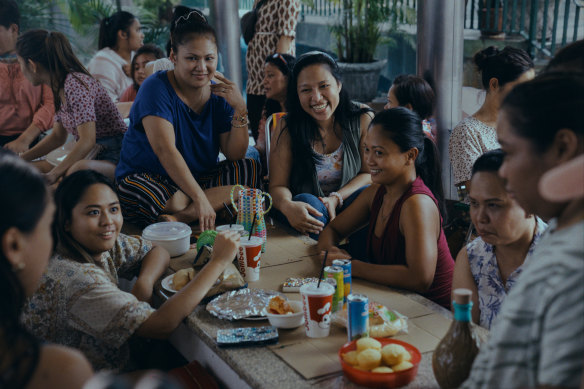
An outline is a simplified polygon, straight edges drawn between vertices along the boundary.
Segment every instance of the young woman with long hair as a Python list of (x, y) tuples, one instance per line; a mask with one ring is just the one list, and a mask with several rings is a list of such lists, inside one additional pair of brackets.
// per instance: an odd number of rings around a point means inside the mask
[[(188, 223), (198, 221), (202, 230), (212, 229), (215, 223), (216, 211), (223, 208), (223, 202), (229, 202), (231, 185), (236, 184), (257, 187), (260, 181), (259, 163), (244, 158), (249, 142), (247, 113), (242, 95), (234, 83), (216, 74), (218, 56), (217, 41), (214, 30), (199, 11), (194, 10), (178, 18), (171, 37), (172, 45), (171, 59), (175, 65), (174, 70), (157, 72), (144, 81), (133, 104), (130, 127), (124, 138), (120, 162), (116, 171), (116, 181), (126, 219), (142, 225), (152, 223), (158, 219), (182, 221)], [(220, 149), (228, 160), (217, 163)], [(215, 74), (221, 83), (212, 81)]]
[(309, 234), (316, 238), (325, 225), (350, 203), (358, 191), (371, 182), (370, 174), (361, 152), (366, 131), (372, 116), (370, 109), (351, 101), (342, 85), (339, 68), (334, 59), (325, 53), (314, 51), (299, 57), (289, 78), (287, 99), (287, 115), (280, 120), (272, 138), (273, 147), (270, 154), (270, 190), (275, 208), (279, 210), (290, 225), (303, 234)]
[[(72, 174), (64, 179), (55, 192), (56, 211), (55, 232), (57, 239), (56, 255), (52, 257), (39, 289), (29, 301), (23, 315), (23, 321), (28, 328), (43, 339), (77, 348), (83, 351), (96, 369), (109, 369), (130, 370), (137, 367), (131, 358), (129, 340), (135, 337), (165, 339), (193, 311), (235, 255), (239, 244), (239, 234), (219, 234), (210, 262), (179, 292), (165, 302), (156, 310), (149, 305), (154, 284), (168, 267), (169, 255), (164, 249), (152, 246), (151, 242), (121, 234), (123, 219), (118, 198), (113, 186), (105, 176), (90, 170), (83, 170)], [(118, 289), (118, 277), (137, 275), (137, 280), (130, 294)]]
[[(26, 160), (31, 161), (44, 156), (64, 144), (69, 133), (75, 138), (75, 145), (63, 161), (55, 166), (44, 160), (35, 163), (40, 170), (46, 173), (48, 183), (53, 184), (77, 164), (73, 170), (84, 168), (90, 168), (112, 177), (118, 160), (123, 136), (126, 126), (117, 108), (101, 84), (91, 76), (75, 55), (68, 40), (62, 33), (43, 30), (30, 30), (20, 36), (16, 46), (17, 57), (24, 75), (35, 85), (44, 84), (50, 86), (54, 97), (56, 116), (52, 132), (34, 147), (21, 155)], [(91, 152), (96, 153), (95, 161), (83, 161)]]
[(139, 20), (131, 13), (124, 11), (118, 11), (112, 15), (101, 20), (99, 34), (98, 51), (91, 60), (88, 65), (88, 69), (92, 76), (101, 82), (112, 100), (117, 103), (125, 90), (132, 84), (130, 64), (132, 60), (133, 53), (141, 47), (143, 43), (144, 35)]
[[(318, 246), (319, 250), (329, 250), (328, 260), (352, 258), (352, 276), (381, 284), (415, 291), (445, 307), (450, 307), (452, 276), (454, 265), (442, 227), (442, 217), (445, 213), (439, 158), (433, 141), (424, 135), (420, 118), (413, 112), (402, 106), (378, 113), (372, 121), (365, 140), (365, 161), (371, 173), (373, 185), (365, 189), (349, 207), (327, 226), (320, 236)], [(368, 235), (365, 247), (360, 247), (351, 254), (335, 246), (345, 238), (368, 224)]]
[(51, 195), (41, 174), (30, 165), (8, 150), (0, 148), (0, 240), (0, 334), (0, 388), (23, 388), (27, 389), (52, 387), (67, 388), (79, 388), (92, 376), (92, 370), (88, 362), (80, 352), (60, 346), (42, 343), (23, 327), (20, 321), (21, 312), (27, 298), (31, 296), (38, 287), (41, 276), (46, 267), (53, 248), (53, 237), (51, 229), (55, 208)]

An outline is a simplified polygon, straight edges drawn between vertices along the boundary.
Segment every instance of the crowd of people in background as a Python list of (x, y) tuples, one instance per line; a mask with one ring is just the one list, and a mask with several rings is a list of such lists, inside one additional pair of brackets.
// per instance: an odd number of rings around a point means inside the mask
[[(335, 59), (324, 51), (312, 51), (295, 57), (294, 39), (300, 1), (257, 0), (258, 22), (246, 56), (248, 76), (245, 99), (237, 85), (216, 70), (220, 61), (217, 33), (201, 11), (182, 6), (175, 7), (166, 54), (154, 44), (145, 44), (139, 19), (123, 10), (101, 20), (98, 51), (86, 67), (79, 61), (66, 36), (59, 32), (36, 29), (20, 32), (20, 13), (15, 0), (0, 0), (0, 225), (0, 387), (81, 387), (97, 370), (133, 371), (143, 367), (130, 351), (136, 341), (167, 338), (196, 307), (231, 260), (239, 247), (239, 233), (220, 232), (210, 261), (187, 286), (156, 309), (150, 305), (154, 285), (169, 265), (169, 253), (145, 240), (121, 233), (124, 221), (141, 228), (160, 221), (181, 221), (201, 231), (214, 229), (235, 185), (269, 189), (278, 222), (314, 239), (327, 261), (351, 258), (353, 277), (415, 292), (450, 310), (454, 288), (469, 288), (473, 293), (472, 321), (491, 330), (463, 387), (576, 387), (581, 383), (584, 358), (584, 194), (572, 189), (584, 177), (570, 176), (564, 168), (581, 162), (584, 149), (584, 40), (562, 48), (538, 76), (526, 51), (513, 47), (481, 49), (474, 58), (486, 96), (480, 109), (453, 128), (448, 152), (461, 201), (467, 204), (477, 236), (458, 252), (450, 252), (444, 227), (447, 216), (437, 138), (440, 134), (433, 116), (437, 96), (428, 82), (416, 75), (399, 75), (393, 82), (383, 111), (376, 113), (365, 104), (351, 100)], [(138, 277), (130, 292), (120, 289), (119, 277)], [(67, 151), (57, 159), (53, 154), (63, 147)]]

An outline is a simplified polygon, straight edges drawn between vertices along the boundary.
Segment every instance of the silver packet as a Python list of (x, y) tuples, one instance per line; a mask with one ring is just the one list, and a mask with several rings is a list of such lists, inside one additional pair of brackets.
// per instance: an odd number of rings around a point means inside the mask
[(254, 289), (246, 288), (224, 293), (208, 303), (206, 308), (209, 313), (221, 319), (232, 320), (237, 320), (247, 318), (251, 318), (266, 317), (266, 308), (271, 298), (275, 296), (284, 296), (280, 293), (273, 290)]

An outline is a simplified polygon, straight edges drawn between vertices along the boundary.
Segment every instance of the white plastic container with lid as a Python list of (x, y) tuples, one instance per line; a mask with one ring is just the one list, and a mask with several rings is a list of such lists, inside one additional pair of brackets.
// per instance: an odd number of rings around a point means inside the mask
[(172, 258), (184, 254), (189, 250), (190, 244), (190, 236), (192, 232), (190, 227), (186, 224), (181, 222), (159, 222), (151, 225), (145, 228), (142, 233), (142, 238), (152, 241), (155, 246), (159, 246), (165, 248), (169, 253)]

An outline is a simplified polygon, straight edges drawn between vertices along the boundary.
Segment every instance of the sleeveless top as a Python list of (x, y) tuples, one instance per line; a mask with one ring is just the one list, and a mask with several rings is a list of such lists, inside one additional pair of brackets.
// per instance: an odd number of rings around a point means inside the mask
[[(360, 145), (361, 133), (360, 122), (361, 114), (353, 116), (349, 123), (349, 136), (345, 136), (345, 131), (343, 135), (342, 143), (343, 151), (340, 188), (344, 186), (360, 172), (361, 168), (361, 162)], [(302, 172), (295, 170), (294, 161), (292, 161), (292, 168), (290, 180), (290, 189), (293, 195), (304, 193), (309, 193), (317, 196), (324, 197), (325, 195), (320, 185), (316, 168), (311, 172)]]
[[(436, 198), (420, 177), (417, 177), (407, 191), (399, 198), (391, 212), (383, 234), (381, 238), (375, 237), (375, 224), (380, 211), (386, 190), (384, 186), (380, 186), (374, 198), (371, 210), (367, 243), (367, 254), (370, 259), (371, 263), (390, 265), (407, 265), (405, 254), (405, 238), (399, 228), (399, 224), (403, 203), (413, 195), (422, 194), (429, 196), (438, 207)], [(438, 254), (433, 282), (428, 290), (420, 294), (450, 310), (451, 290), (454, 262), (450, 253), (444, 232), (441, 226), (437, 244)], [(442, 226), (442, 217), (439, 218)]]
[(0, 328), (0, 388), (25, 388), (32, 377), (39, 363), (40, 351), (40, 346), (39, 341), (23, 329), (19, 327), (15, 333), (7, 334), (5, 328)]
[(341, 144), (336, 150), (328, 154), (321, 154), (317, 152), (322, 158), (322, 159), (316, 166), (319, 183), (326, 196), (339, 189), (342, 180), (343, 152), (343, 145)]

